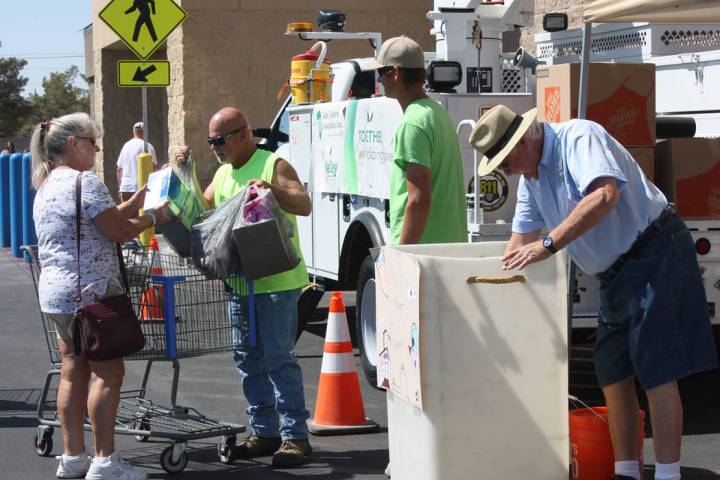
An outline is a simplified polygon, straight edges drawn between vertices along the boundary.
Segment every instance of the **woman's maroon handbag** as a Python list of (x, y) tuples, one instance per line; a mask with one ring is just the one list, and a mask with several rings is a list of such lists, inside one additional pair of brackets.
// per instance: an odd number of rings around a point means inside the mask
[[(75, 354), (92, 361), (103, 361), (121, 358), (141, 350), (145, 344), (145, 339), (139, 322), (129, 297), (127, 293), (103, 298), (92, 304), (80, 306), (81, 297), (80, 276), (80, 236), (81, 194), (81, 175), (78, 175), (76, 183), (76, 227), (78, 262), (77, 287), (77, 297), (78, 307), (74, 315), (73, 337)], [(126, 292), (129, 290), (126, 270), (119, 244), (116, 244), (118, 260)]]

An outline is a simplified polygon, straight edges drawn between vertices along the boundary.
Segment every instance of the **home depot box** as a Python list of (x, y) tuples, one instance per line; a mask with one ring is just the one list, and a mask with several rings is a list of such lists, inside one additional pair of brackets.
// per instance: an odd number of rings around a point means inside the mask
[(645, 174), (646, 177), (652, 182), (654, 181), (655, 159), (655, 147), (630, 147), (626, 148), (633, 158), (639, 165)]
[(677, 204), (677, 211), (680, 216), (687, 219), (697, 219), (720, 218), (720, 139), (690, 138), (669, 140), (658, 143), (656, 155), (656, 183), (669, 199)]
[[(625, 146), (649, 146), (655, 144), (655, 64), (623, 64), (591, 63), (589, 74), (588, 104), (586, 118), (604, 126), (608, 132)], [(557, 65), (537, 67), (537, 88), (538, 120), (555, 123), (577, 118), (580, 70), (580, 64), (561, 64)]]

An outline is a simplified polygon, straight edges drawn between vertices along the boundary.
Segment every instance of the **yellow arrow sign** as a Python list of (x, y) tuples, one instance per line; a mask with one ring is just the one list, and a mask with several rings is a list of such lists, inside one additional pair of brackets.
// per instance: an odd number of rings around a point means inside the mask
[(118, 86), (123, 87), (167, 87), (170, 83), (170, 61), (150, 61), (146, 62), (138, 61), (118, 61)]
[(170, 33), (186, 19), (187, 13), (172, 0), (112, 0), (102, 9), (99, 16), (121, 39), (139, 58), (146, 59), (163, 43)]

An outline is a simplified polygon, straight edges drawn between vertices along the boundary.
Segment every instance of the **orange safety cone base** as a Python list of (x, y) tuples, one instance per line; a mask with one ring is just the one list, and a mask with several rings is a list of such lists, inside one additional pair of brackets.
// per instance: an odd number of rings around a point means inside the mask
[(312, 419), (308, 421), (308, 429), (311, 434), (318, 436), (345, 435), (348, 434), (369, 433), (373, 433), (379, 430), (379, 425), (372, 420), (366, 418), (363, 424), (357, 425), (349, 425), (345, 426), (339, 425), (319, 425)]

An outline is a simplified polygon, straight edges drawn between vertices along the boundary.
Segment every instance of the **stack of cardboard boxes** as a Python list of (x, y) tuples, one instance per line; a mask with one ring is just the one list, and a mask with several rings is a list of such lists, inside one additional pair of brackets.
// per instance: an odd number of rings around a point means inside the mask
[(697, 220), (720, 219), (720, 139), (714, 138), (681, 138), (663, 141), (658, 143), (656, 157), (657, 185), (665, 194), (669, 200), (677, 204), (677, 212), (683, 219)]
[[(655, 64), (622, 64), (592, 63), (590, 67), (589, 77), (588, 104), (586, 118), (602, 125), (608, 132), (628, 149), (650, 180), (654, 178), (655, 122)], [(553, 123), (566, 121), (577, 117), (580, 70), (580, 64), (561, 64), (557, 65), (537, 67), (537, 88), (538, 120)]]
[[(677, 207), (679, 215), (686, 219), (720, 219), (720, 139), (689, 138), (660, 141), (656, 147), (655, 128), (655, 66), (651, 64), (621, 64), (595, 63), (590, 65), (587, 118), (604, 126), (609, 133), (626, 147), (641, 167), (649, 179), (654, 182)], [(549, 122), (562, 122), (577, 117), (580, 70), (580, 64), (562, 64), (537, 67), (537, 96), (539, 120)]]

